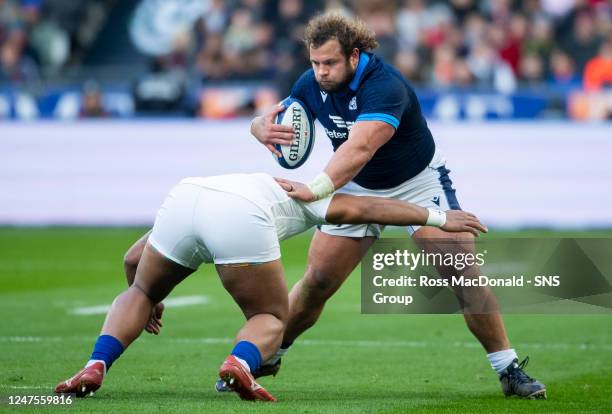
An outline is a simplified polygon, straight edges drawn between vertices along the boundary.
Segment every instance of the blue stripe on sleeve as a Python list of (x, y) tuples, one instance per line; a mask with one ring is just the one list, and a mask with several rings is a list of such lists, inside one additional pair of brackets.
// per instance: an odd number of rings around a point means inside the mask
[(382, 121), (387, 123), (391, 125), (396, 129), (398, 128), (400, 122), (397, 118), (391, 115), (382, 113), (369, 113), (367, 114), (361, 114), (357, 117), (356, 121)]

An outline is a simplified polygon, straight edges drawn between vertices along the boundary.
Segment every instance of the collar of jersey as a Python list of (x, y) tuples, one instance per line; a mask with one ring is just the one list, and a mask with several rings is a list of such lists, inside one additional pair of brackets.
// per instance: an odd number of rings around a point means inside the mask
[(364, 52), (363, 51), (360, 55), (358, 64), (355, 75), (352, 81), (350, 82), (349, 87), (351, 90), (356, 91), (358, 88), (366, 67), (370, 60), (370, 55)]

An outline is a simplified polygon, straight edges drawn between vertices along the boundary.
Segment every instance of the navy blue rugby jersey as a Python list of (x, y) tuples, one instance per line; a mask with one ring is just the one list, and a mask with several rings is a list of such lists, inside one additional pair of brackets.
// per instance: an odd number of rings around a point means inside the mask
[(380, 148), (353, 180), (358, 184), (369, 189), (381, 189), (394, 187), (420, 173), (432, 160), (435, 150), (435, 145), (432, 135), (422, 114), (419, 102), (414, 91), (410, 85), (398, 71), (372, 54), (363, 52), (360, 57), (354, 78), (344, 90), (328, 94), (320, 89), (312, 69), (305, 72), (293, 86), (291, 96), (302, 101), (323, 126), (332, 143), (335, 152), (348, 138), (349, 132), (355, 122), (373, 120), (386, 122), (395, 128), (395, 132), (391, 139)]

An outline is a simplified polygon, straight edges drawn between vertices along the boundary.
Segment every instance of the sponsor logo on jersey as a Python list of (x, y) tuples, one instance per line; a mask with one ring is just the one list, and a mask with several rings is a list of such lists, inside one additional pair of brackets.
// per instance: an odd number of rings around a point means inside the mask
[[(329, 115), (330, 121), (331, 119), (337, 129), (344, 129), (350, 131), (355, 122), (349, 121), (344, 121), (340, 116)], [(326, 133), (330, 139), (348, 139), (348, 132), (343, 132), (335, 130), (331, 130), (324, 128)]]
[(326, 128), (324, 128), (325, 132), (330, 139), (347, 139), (348, 137), (348, 132), (339, 132), (335, 130), (330, 130)]
[(351, 121), (344, 121), (344, 119), (338, 116), (330, 115), (329, 114), (329, 118), (333, 121), (337, 128), (342, 129), (347, 129), (350, 131), (355, 122)]
[(349, 110), (353, 110), (351, 111), (357, 110), (357, 104), (356, 97), (354, 97), (350, 100), (349, 105)]

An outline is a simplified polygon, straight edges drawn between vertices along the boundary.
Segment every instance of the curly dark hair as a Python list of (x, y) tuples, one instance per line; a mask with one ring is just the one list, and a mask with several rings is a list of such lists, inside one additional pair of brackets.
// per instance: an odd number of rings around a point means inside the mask
[(376, 48), (378, 44), (375, 33), (366, 26), (364, 22), (358, 19), (351, 19), (337, 12), (333, 12), (319, 15), (310, 20), (305, 30), (304, 37), (304, 42), (309, 49), (311, 47), (318, 48), (330, 39), (336, 39), (340, 44), (344, 56), (348, 57), (356, 47), (360, 52)]

